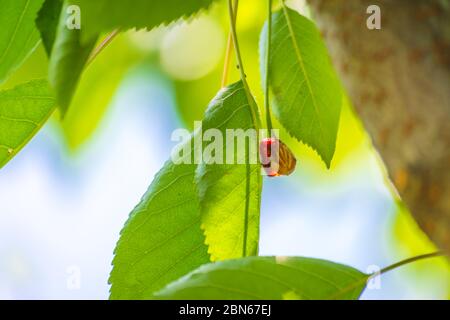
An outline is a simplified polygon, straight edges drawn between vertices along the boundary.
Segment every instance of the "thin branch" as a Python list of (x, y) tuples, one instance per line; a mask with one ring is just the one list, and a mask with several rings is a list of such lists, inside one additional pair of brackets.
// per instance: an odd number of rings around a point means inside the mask
[[(232, 0), (228, 1), (229, 10), (230, 24), (233, 43), (236, 55), (237, 62), (240, 73), (240, 77), (243, 83), (247, 99), (249, 103), (252, 116), (252, 122), (256, 129), (260, 128), (259, 127), (259, 123), (257, 119), (256, 113), (257, 107), (254, 102), (249, 86), (246, 79), (246, 76), (241, 56), (240, 49), (237, 37), (236, 26), (236, 19), (234, 15), (234, 12)], [(235, 5), (237, 8), (239, 0), (235, 0)]]
[[(232, 0), (229, 0), (229, 14), (230, 18), (231, 32), (233, 43), (235, 50), (238, 67), (240, 72), (240, 76), (246, 90), (247, 92), (248, 85), (246, 79), (245, 71), (244, 68), (241, 56), (240, 49), (237, 37), (236, 26), (236, 18), (234, 17), (234, 13)], [(235, 0), (235, 6), (239, 6), (238, 5), (239, 0)]]
[[(252, 117), (252, 122), (256, 129), (258, 129), (258, 123), (255, 111), (256, 107), (247, 82), (237, 37), (236, 26), (238, 0), (234, 1), (234, 10), (232, 0), (229, 0), (228, 3), (229, 7), (229, 11), (231, 34), (236, 55), (237, 62), (240, 73), (241, 80), (243, 84)], [(247, 256), (247, 249), (248, 227), (249, 217), (250, 195), (250, 168), (249, 153), (250, 145), (247, 149), (247, 141), (246, 144), (246, 191), (245, 206), (244, 219), (243, 242), (242, 254), (244, 257)]]

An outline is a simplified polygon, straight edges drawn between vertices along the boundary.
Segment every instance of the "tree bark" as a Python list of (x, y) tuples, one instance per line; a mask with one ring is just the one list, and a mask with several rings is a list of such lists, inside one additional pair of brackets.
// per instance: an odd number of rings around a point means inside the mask
[[(450, 255), (450, 126), (450, 0), (307, 0), (329, 50), (333, 62), (355, 108), (386, 165), (390, 177), (403, 200), (422, 229), (441, 249)], [(369, 30), (365, 24), (370, 14), (366, 13), (368, 5), (377, 4), (381, 10), (381, 30)]]

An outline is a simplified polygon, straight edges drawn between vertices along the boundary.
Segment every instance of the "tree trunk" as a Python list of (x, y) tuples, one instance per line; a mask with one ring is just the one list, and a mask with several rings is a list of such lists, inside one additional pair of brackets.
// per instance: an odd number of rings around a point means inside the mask
[[(449, 0), (308, 0), (314, 18), (321, 30), (335, 67), (357, 111), (387, 167), (388, 172), (400, 195), (419, 225), (438, 247), (450, 254), (450, 145), (450, 7)], [(366, 13), (368, 5), (377, 4), (381, 10), (381, 29), (368, 30), (366, 21), (370, 14)]]

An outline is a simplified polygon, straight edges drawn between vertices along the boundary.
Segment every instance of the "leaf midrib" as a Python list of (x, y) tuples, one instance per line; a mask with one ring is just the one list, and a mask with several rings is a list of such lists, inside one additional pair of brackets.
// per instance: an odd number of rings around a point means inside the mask
[[(299, 61), (300, 66), (304, 75), (313, 104), (317, 119), (320, 119), (319, 112), (313, 91), (311, 85), (308, 74), (306, 71), (303, 60), (295, 35), (289, 15), (287, 5), (282, 1), (283, 7), (283, 11), (289, 31), (289, 34), (293, 44), (296, 55)], [(317, 121), (319, 125), (319, 129), (322, 140), (323, 141), (324, 134), (322, 125), (320, 120)]]
[[(32, 131), (27, 137), (27, 138), (22, 141), (17, 147), (14, 147), (8, 148), (8, 153), (11, 148), (12, 150), (4, 160), (5, 161), (0, 161), (0, 168), (1, 168), (20, 151), (36, 134), (44, 125), (48, 120), (53, 113), (56, 108), (54, 104), (53, 106), (48, 112), (42, 119), (42, 121), (35, 124), (35, 128)], [(7, 147), (6, 145), (2, 144), (2, 146), (6, 146)], [(31, 99), (34, 96), (30, 96)], [(38, 96), (36, 97), (40, 97), (42, 96)], [(51, 98), (48, 99), (51, 100)]]
[(31, 0), (27, 0), (27, 1), (19, 19), (15, 27), (15, 29), (12, 36), (9, 41), (7, 46), (1, 58), (0, 59), (0, 64), (2, 63), (6, 55), (9, 51), (15, 37), (16, 37), (18, 29), (22, 22), (26, 11), (27, 11), (30, 1)]

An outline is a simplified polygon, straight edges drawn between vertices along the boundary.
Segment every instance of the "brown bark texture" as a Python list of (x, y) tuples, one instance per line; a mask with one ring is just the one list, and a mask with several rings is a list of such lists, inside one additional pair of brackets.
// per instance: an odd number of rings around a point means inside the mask
[[(450, 254), (450, 126), (450, 1), (446, 0), (308, 0), (313, 17), (322, 33), (334, 65), (358, 114), (370, 135), (387, 168), (390, 177), (403, 200), (422, 229), (439, 248)], [(371, 14), (365, 12), (370, 5), (378, 5), (381, 10), (381, 29), (369, 30), (365, 22)]]

